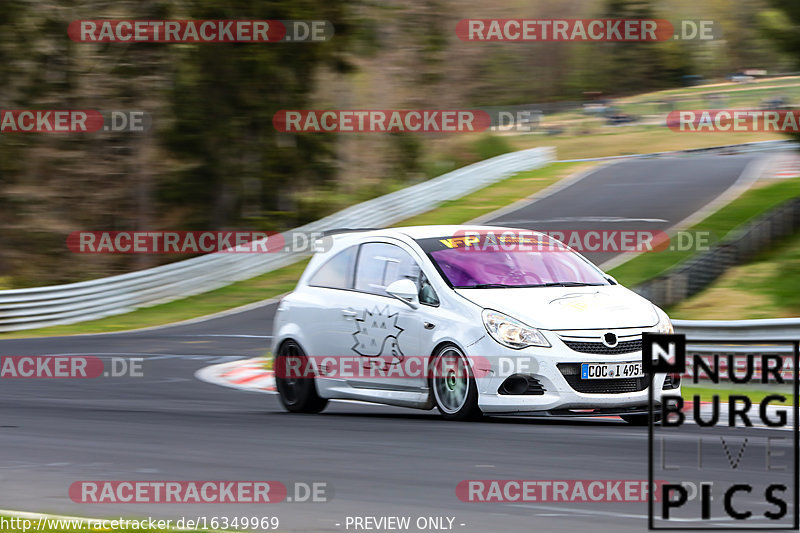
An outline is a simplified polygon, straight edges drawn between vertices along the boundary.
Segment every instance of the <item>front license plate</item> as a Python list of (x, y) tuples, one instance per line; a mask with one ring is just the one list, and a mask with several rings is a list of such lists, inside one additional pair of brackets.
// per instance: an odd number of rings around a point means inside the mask
[(581, 365), (581, 379), (587, 380), (590, 379), (605, 379), (636, 378), (643, 377), (644, 374), (641, 362), (630, 362), (628, 363), (585, 363)]

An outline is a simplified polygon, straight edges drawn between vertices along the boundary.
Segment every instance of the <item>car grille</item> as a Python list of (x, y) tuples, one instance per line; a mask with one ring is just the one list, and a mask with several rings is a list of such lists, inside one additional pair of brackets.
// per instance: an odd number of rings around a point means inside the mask
[(557, 365), (568, 384), (577, 392), (591, 394), (618, 394), (643, 391), (648, 387), (649, 377), (633, 378), (584, 380), (580, 378), (580, 363), (562, 363)]
[(642, 347), (642, 343), (641, 339), (626, 341), (620, 341), (615, 347), (611, 348), (600, 342), (588, 342), (570, 341), (562, 339), (566, 346), (574, 351), (582, 353), (610, 355), (616, 355), (641, 351)]

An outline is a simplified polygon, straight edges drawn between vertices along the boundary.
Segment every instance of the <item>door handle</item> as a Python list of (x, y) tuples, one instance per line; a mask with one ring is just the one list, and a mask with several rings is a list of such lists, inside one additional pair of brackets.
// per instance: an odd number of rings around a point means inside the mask
[(341, 312), (342, 316), (346, 318), (352, 318), (356, 317), (358, 313), (355, 311), (348, 309), (342, 309)]

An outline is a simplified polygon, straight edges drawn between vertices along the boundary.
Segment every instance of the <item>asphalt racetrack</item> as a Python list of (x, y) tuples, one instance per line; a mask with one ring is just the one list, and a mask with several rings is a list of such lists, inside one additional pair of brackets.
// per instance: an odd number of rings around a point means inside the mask
[[(20, 380), (2, 379), (0, 393), (0, 508), (85, 516), (116, 517), (278, 516), (281, 531), (346, 531), (347, 516), (453, 517), (453, 531), (502, 532), (646, 531), (646, 503), (466, 503), (456, 498), (457, 483), (471, 479), (647, 479), (647, 430), (617, 420), (496, 418), (474, 423), (446, 423), (433, 411), (420, 411), (335, 401), (321, 415), (292, 415), (283, 411), (276, 396), (228, 389), (196, 380), (193, 373), (208, 364), (263, 355), (269, 348), (274, 303), (235, 314), (195, 323), (130, 333), (0, 341), (0, 356), (72, 354), (142, 359), (143, 377)], [(627, 222), (626, 227), (665, 229), (684, 219), (732, 186), (755, 155), (631, 160), (613, 164), (536, 203), (502, 215), (496, 222), (529, 228), (598, 227), (586, 217), (659, 219), (663, 222)], [(174, 504), (78, 504), (70, 500), (67, 489), (78, 480), (266, 480), (327, 483), (330, 501), (323, 503), (281, 503), (269, 505)], [(752, 429), (740, 431), (755, 441), (770, 435), (787, 437), (787, 431)], [(687, 436), (708, 431), (692, 426), (685, 429)]]

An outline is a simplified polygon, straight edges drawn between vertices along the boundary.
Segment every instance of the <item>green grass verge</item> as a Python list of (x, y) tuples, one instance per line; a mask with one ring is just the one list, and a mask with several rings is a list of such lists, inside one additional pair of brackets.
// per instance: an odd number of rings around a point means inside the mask
[[(657, 116), (664, 116), (670, 109), (677, 110), (721, 108), (759, 108), (766, 99), (780, 97), (787, 99), (791, 103), (800, 98), (800, 77), (790, 77), (781, 79), (761, 80), (745, 84), (727, 83), (690, 87), (685, 87), (641, 94), (622, 98), (614, 99), (611, 105), (620, 112), (634, 115), (645, 121)], [(549, 115), (545, 118), (545, 127), (556, 125), (563, 127), (595, 128), (606, 125), (605, 117), (584, 113), (579, 108)], [(664, 105), (667, 100), (672, 102), (671, 108)]]
[(741, 386), (737, 388), (729, 385), (727, 386), (721, 384), (719, 387), (681, 386), (681, 395), (686, 403), (692, 401), (695, 395), (699, 395), (702, 401), (710, 401), (717, 395), (721, 403), (728, 403), (728, 399), (729, 395), (745, 395), (755, 404), (762, 401), (766, 397), (770, 395), (777, 394), (782, 395), (786, 398), (786, 402), (770, 402), (771, 405), (781, 405), (792, 406), (794, 396), (789, 390), (785, 390), (783, 387), (770, 390), (766, 390), (751, 386)]
[(778, 91), (778, 95), (791, 96), (800, 88), (800, 76), (788, 76), (783, 78), (761, 79), (746, 83), (726, 82), (664, 90), (627, 97), (618, 100), (623, 103), (633, 103), (663, 100), (667, 98), (673, 99), (691, 97), (706, 94), (713, 94), (717, 95), (758, 93), (765, 90)]
[(551, 146), (555, 148), (559, 160), (563, 160), (683, 150), (771, 140), (785, 140), (786, 138), (778, 134), (754, 132), (731, 133), (719, 132), (698, 134), (673, 131), (662, 125), (640, 125), (617, 127), (600, 126), (588, 120), (565, 126), (565, 133), (554, 136), (539, 134), (517, 134), (508, 136), (509, 142), (515, 149), (522, 149), (543, 146)]
[[(721, 240), (733, 230), (790, 198), (800, 195), (800, 178), (769, 182), (765, 185), (750, 189), (728, 204), (687, 230), (691, 232), (709, 232), (713, 241)], [(694, 250), (683, 251), (666, 249), (668, 250), (646, 252), (613, 269), (609, 273), (626, 286), (633, 286), (658, 275), (695, 254)]]
[[(780, 139), (786, 138), (778, 134), (753, 132), (730, 133), (724, 132), (705, 132), (701, 135), (673, 131), (662, 124), (638, 124), (616, 127), (607, 127), (605, 118), (586, 115), (578, 109), (546, 116), (542, 124), (543, 130), (558, 127), (564, 132), (557, 135), (545, 135), (542, 131), (520, 134), (506, 133), (509, 143), (518, 149), (540, 146), (554, 146), (560, 160), (668, 151)], [(673, 109), (746, 108), (758, 108), (764, 99), (784, 96), (790, 102), (796, 102), (800, 97), (800, 76), (776, 80), (766, 80), (745, 84), (728, 83), (711, 86), (688, 87), (642, 94), (614, 100), (612, 105), (624, 113), (636, 115), (643, 119), (666, 116), (668, 111), (661, 103), (666, 99), (673, 99)], [(710, 101), (707, 97), (712, 94), (723, 96), (718, 100)]]
[[(0, 334), (0, 339), (39, 336), (56, 336), (120, 331), (161, 325), (204, 316), (274, 297), (292, 290), (307, 264), (306, 260), (263, 275), (255, 278), (235, 283), (217, 290), (180, 300), (98, 320), (11, 333)], [(535, 193), (580, 169), (589, 167), (591, 163), (557, 163), (538, 169), (519, 173), (456, 201), (446, 202), (432, 211), (411, 218), (396, 225), (440, 224), (462, 223)]]
[(673, 318), (692, 319), (717, 319), (721, 320), (800, 317), (800, 233), (797, 233), (756, 256), (752, 261), (731, 269), (703, 291), (668, 310)]

